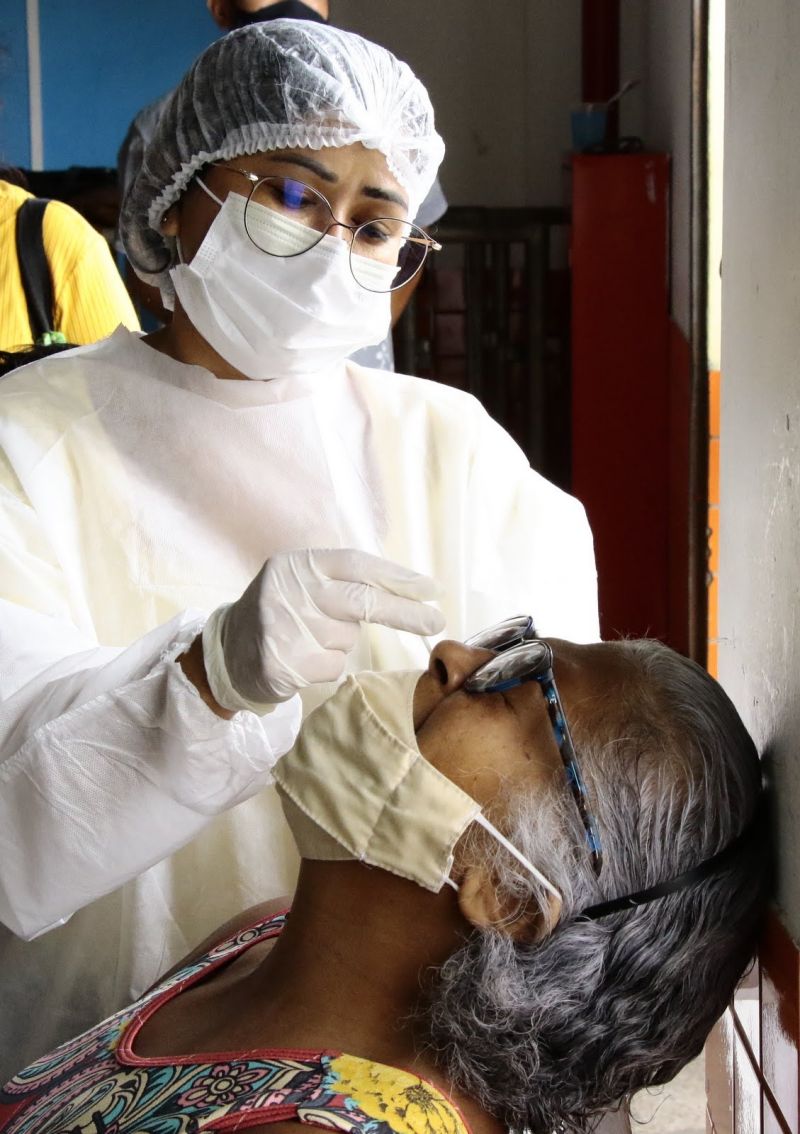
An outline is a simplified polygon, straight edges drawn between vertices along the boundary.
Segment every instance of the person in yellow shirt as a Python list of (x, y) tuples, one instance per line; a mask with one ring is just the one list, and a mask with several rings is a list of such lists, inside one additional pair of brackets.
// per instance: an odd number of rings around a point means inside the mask
[[(80, 345), (89, 344), (107, 336), (121, 324), (131, 330), (139, 330), (139, 325), (134, 309), (105, 240), (79, 213), (63, 202), (51, 200), (45, 211), (42, 231), (44, 248), (51, 276), (54, 302), (54, 330), (61, 332), (69, 343)], [(16, 222), (18, 210), (32, 195), (19, 185), (0, 178), (0, 349), (11, 350), (30, 345), (34, 340), (18, 260), (16, 242)]]

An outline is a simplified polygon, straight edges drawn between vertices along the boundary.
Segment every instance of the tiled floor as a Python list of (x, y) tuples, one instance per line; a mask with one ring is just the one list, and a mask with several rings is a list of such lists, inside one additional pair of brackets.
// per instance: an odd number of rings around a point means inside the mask
[(633, 1123), (632, 1128), (636, 1134), (705, 1134), (706, 1128), (705, 1115), (706, 1103), (704, 1058), (702, 1055), (686, 1066), (673, 1081), (665, 1086), (642, 1092), (634, 1098), (632, 1106)]

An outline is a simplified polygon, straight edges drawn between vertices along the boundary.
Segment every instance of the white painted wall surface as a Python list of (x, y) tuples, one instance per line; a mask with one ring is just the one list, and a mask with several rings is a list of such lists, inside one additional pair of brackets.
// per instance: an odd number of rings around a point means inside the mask
[[(581, 0), (497, 0), (489, 7), (481, 0), (405, 0), (404, 4), (363, 0), (331, 0), (336, 23), (384, 44), (410, 63), (428, 87), (448, 150), (440, 177), (451, 204), (546, 205), (566, 203), (566, 185), (561, 162), (570, 145), (569, 114), (581, 99)], [(672, 284), (673, 315), (687, 335), (689, 324), (689, 225), (691, 0), (621, 0), (620, 81), (640, 76), (643, 86), (626, 97), (621, 108), (620, 133), (643, 136), (648, 147), (673, 153)]]
[(688, 338), (690, 321), (690, 224), (691, 52), (692, 0), (642, 0), (646, 24), (644, 63), (646, 77), (644, 115), (646, 140), (649, 148), (670, 152), (672, 156), (671, 261), (671, 314)]
[(710, 0), (709, 9), (708, 111), (708, 158), (709, 168), (708, 204), (709, 220), (708, 245), (707, 349), (709, 370), (719, 370), (721, 366), (721, 273), (723, 214), (725, 47), (725, 0)]
[(649, 78), (645, 68), (648, 27), (647, 22), (648, 15), (647, 6), (640, 0), (620, 0), (620, 85), (632, 79), (640, 80), (639, 85), (625, 95), (620, 104), (619, 130), (620, 136), (640, 136), (652, 146), (646, 134), (645, 101)]
[(800, 695), (800, 400), (800, 151), (797, 141), (800, 100), (800, 5), (794, 0), (729, 0), (726, 14), (727, 60), (723, 250), (721, 479), (720, 676), (760, 746), (768, 747), (775, 790), (781, 870), (779, 897), (788, 930), (800, 941)]
[(580, 100), (580, 0), (497, 0), (489, 6), (479, 0), (404, 0), (403, 4), (371, 0), (332, 0), (331, 13), (337, 24), (383, 44), (410, 64), (429, 89), (447, 151), (441, 179), (450, 203), (506, 206), (562, 204), (564, 198), (562, 158), (570, 143), (569, 112)]

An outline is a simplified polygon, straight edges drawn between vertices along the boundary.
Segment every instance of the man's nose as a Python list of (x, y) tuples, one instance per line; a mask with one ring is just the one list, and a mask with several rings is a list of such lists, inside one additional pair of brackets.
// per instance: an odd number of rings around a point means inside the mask
[(493, 651), (467, 645), (451, 640), (444, 640), (437, 643), (430, 655), (428, 671), (438, 684), (443, 694), (447, 695), (459, 689), (470, 676), (483, 664), (495, 656)]

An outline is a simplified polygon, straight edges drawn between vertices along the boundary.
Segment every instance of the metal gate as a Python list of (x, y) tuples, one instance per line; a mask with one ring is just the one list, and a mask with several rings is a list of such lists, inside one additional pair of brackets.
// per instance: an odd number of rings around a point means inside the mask
[(568, 211), (556, 208), (479, 208), (453, 207), (434, 230), (444, 249), (429, 259), (425, 275), (394, 332), (396, 371), (429, 377), (471, 392), (520, 444), (532, 465), (556, 482), (568, 488), (570, 460), (569, 306), (569, 275), (565, 257)]

